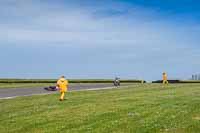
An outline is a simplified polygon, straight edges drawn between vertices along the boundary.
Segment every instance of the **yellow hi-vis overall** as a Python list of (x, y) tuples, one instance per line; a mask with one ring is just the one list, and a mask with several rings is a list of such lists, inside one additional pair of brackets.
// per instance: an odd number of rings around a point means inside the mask
[(163, 73), (163, 84), (168, 84), (167, 76), (166, 72), (164, 75)]
[(60, 78), (57, 82), (57, 86), (58, 86), (61, 94), (60, 99), (60, 100), (64, 100), (65, 92), (67, 92), (68, 88), (68, 80), (67, 80), (64, 78)]

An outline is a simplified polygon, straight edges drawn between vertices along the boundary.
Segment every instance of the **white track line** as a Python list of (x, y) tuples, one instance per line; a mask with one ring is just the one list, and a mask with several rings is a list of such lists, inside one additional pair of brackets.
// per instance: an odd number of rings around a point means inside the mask
[[(100, 90), (113, 89), (118, 89), (122, 88), (122, 87), (105, 87), (103, 88), (98, 88), (84, 89), (76, 90), (72, 90), (69, 92), (83, 91), (91, 91)], [(17, 96), (7, 97), (0, 98), (0, 100), (3, 99), (11, 99), (19, 97), (24, 97), (38, 95), (44, 95), (55, 94), (57, 93), (40, 93), (36, 94), (24, 95)], [(127, 86), (123, 86), (124, 89), (124, 87), (129, 87)]]

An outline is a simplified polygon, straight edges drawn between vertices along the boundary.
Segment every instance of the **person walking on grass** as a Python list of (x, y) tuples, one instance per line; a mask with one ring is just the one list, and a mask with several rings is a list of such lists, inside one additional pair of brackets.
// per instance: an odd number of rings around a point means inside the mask
[(163, 73), (163, 84), (168, 84), (167, 74), (164, 72)]
[(61, 76), (61, 77), (59, 80), (58, 78), (57, 85), (56, 85), (60, 91), (60, 95), (61, 93), (60, 98), (59, 100), (62, 101), (64, 100), (65, 93), (67, 92), (68, 88), (68, 83), (69, 85), (68, 80), (65, 79), (65, 76)]

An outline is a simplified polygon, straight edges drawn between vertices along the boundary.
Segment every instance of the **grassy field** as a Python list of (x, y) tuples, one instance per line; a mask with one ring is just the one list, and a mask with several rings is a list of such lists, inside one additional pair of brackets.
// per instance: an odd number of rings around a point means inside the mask
[(164, 87), (159, 84), (144, 84), (142, 85), (137, 85), (126, 88), (107, 90), (73, 92), (69, 92), (66, 96), (66, 100), (62, 102), (58, 101), (59, 94), (40, 96), (22, 97), (6, 100), (0, 100), (0, 129), (1, 133), (28, 133), (43, 133), (47, 132), (58, 133), (62, 132), (67, 133), (123, 133), (145, 133), (164, 132), (187, 133), (198, 133), (200, 130), (200, 84), (175, 84)]
[[(0, 77), (0, 83), (56, 83), (57, 81), (57, 79), (1, 79)], [(113, 83), (113, 79), (68, 79), (70, 83)], [(134, 80), (120, 80), (120, 82), (125, 83), (141, 83), (142, 81), (142, 80), (136, 80), (132, 79)], [(143, 83), (144, 82), (147, 82), (145, 81), (143, 79)]]
[(42, 87), (53, 86), (54, 85), (55, 87), (55, 83), (0, 83), (0, 89), (11, 88), (9, 89), (14, 88), (29, 88)]

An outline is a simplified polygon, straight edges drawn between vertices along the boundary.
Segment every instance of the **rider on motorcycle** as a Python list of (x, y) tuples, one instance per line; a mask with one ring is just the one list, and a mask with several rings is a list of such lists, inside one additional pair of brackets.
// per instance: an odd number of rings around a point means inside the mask
[(120, 78), (116, 77), (115, 76), (114, 82), (113, 80), (114, 86), (120, 86)]

